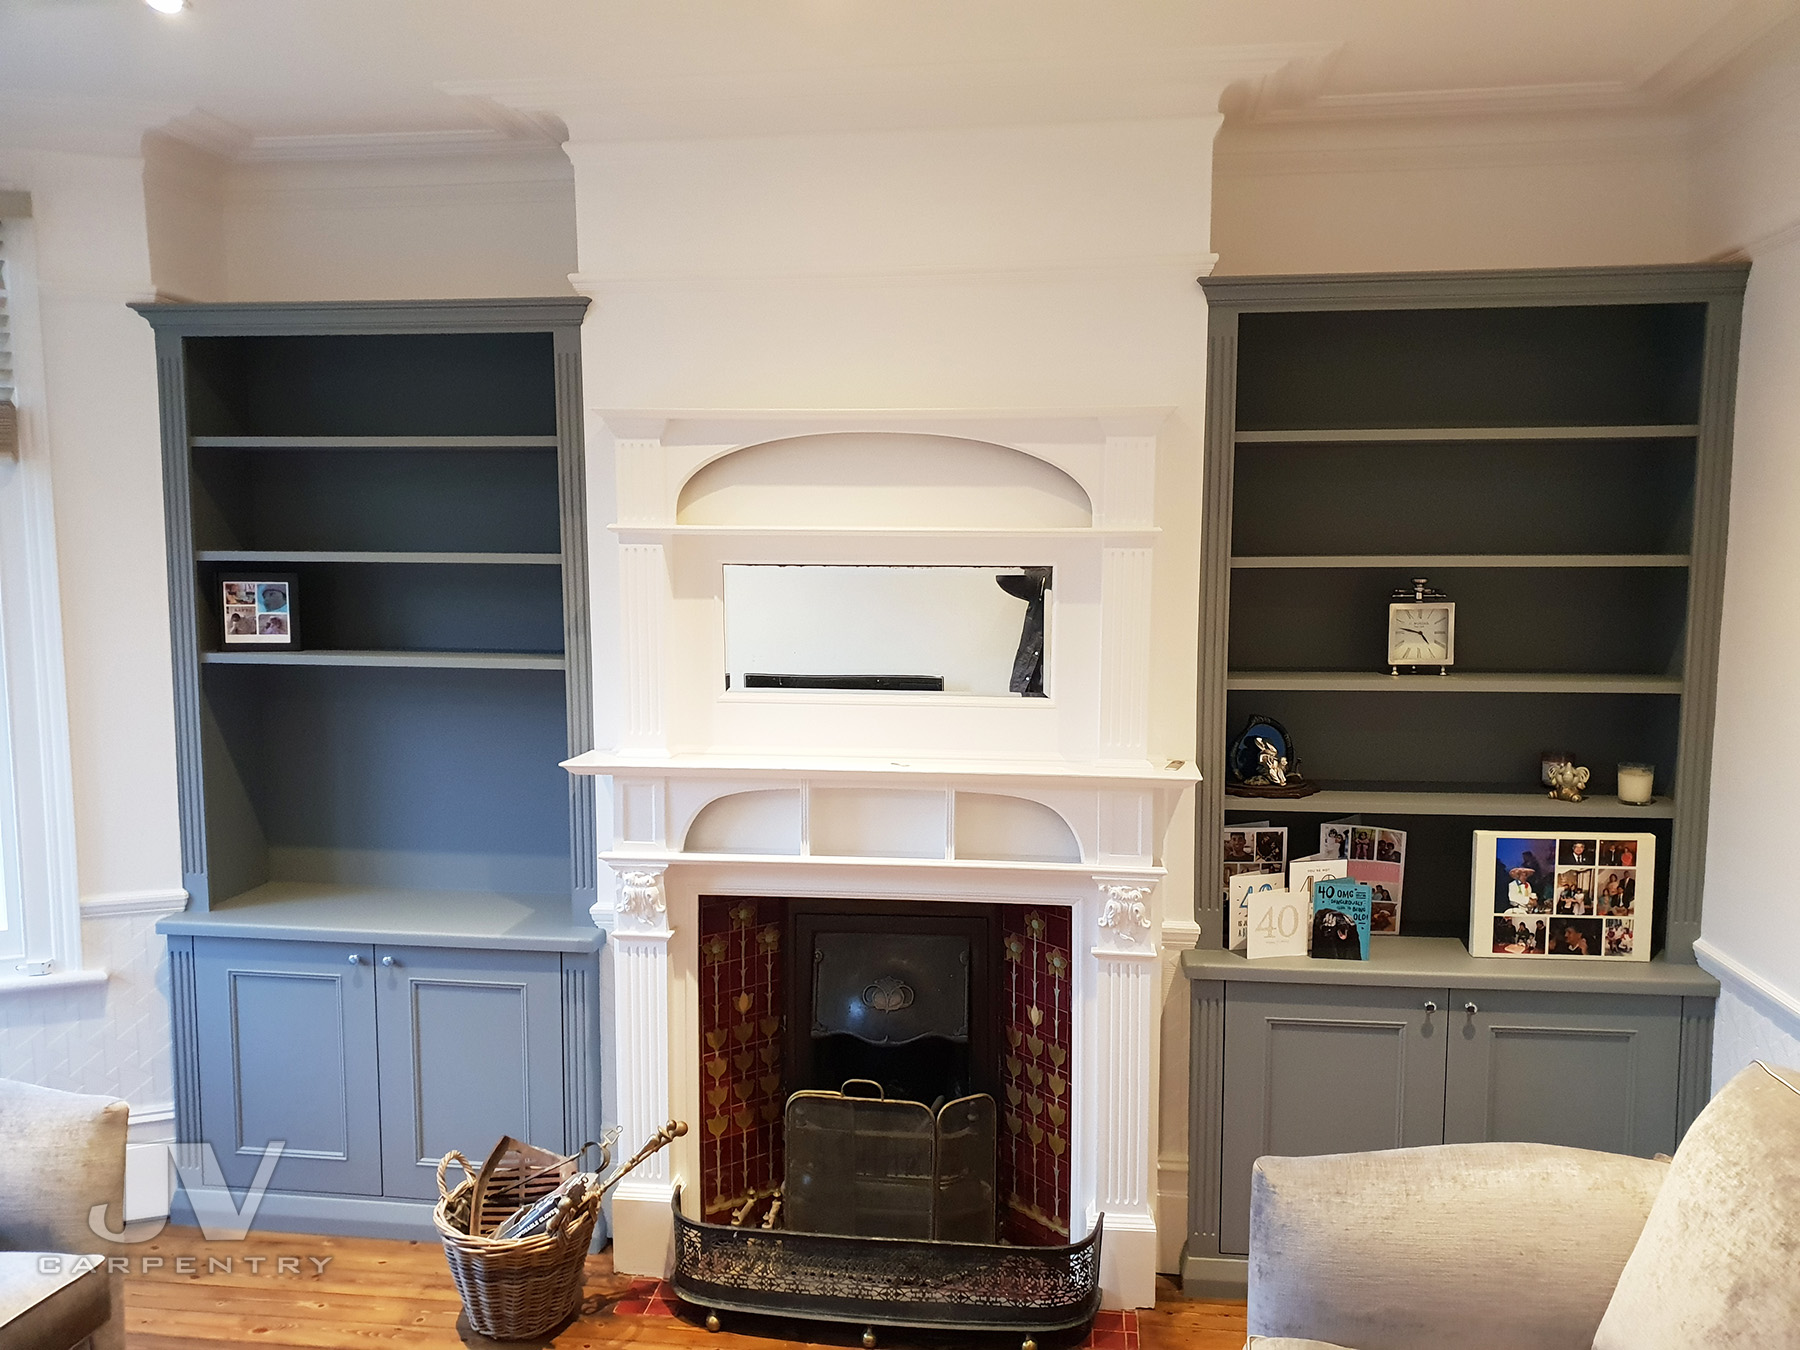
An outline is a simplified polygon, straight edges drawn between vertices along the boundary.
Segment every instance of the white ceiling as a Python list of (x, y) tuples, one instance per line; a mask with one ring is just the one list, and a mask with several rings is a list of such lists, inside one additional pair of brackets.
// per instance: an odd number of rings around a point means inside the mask
[(0, 144), (110, 144), (175, 118), (190, 139), (239, 157), (351, 153), (357, 144), (457, 148), (555, 137), (553, 115), (578, 96), (596, 115), (592, 135), (648, 136), (855, 126), (1154, 115), (1207, 110), (1227, 76), (1244, 77), (1225, 105), (1237, 122), (1665, 106), (1793, 17), (1800, 0), (192, 0), (189, 11), (165, 18), (137, 0), (0, 0)]

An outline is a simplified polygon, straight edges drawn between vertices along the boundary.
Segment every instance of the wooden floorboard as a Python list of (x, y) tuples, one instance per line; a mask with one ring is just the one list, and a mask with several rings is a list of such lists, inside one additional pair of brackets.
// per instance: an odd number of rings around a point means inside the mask
[[(468, 1330), (441, 1250), (436, 1244), (303, 1235), (253, 1234), (242, 1242), (207, 1242), (196, 1230), (169, 1227), (156, 1240), (133, 1249), (125, 1282), (126, 1350), (217, 1350), (222, 1346), (256, 1346), (284, 1350), (447, 1350), (453, 1346), (500, 1347)], [(505, 1343), (526, 1350), (600, 1350), (616, 1346), (770, 1350), (807, 1346), (860, 1347), (861, 1328), (735, 1317), (716, 1335), (690, 1319), (619, 1316), (613, 1306), (632, 1281), (612, 1273), (609, 1253), (588, 1259), (582, 1315), (548, 1340)], [(1162, 1280), (1156, 1308), (1139, 1314), (1143, 1350), (1241, 1350), (1245, 1337), (1244, 1303), (1185, 1299), (1172, 1281)], [(883, 1332), (879, 1343), (888, 1350), (1010, 1350), (1011, 1337)], [(1046, 1350), (1071, 1342), (1041, 1338)]]

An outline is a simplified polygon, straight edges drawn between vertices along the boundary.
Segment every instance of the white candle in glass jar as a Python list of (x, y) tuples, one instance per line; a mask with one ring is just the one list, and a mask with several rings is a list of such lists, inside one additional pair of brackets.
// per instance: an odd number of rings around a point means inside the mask
[(1652, 800), (1654, 768), (1650, 764), (1622, 763), (1618, 767), (1618, 782), (1617, 795), (1620, 802), (1626, 804), (1646, 804)]

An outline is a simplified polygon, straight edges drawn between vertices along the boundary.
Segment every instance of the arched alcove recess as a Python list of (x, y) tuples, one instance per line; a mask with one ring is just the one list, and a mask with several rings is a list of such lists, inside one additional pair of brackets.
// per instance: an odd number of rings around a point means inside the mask
[(698, 812), (688, 829), (681, 849), (686, 853), (799, 855), (801, 848), (801, 815), (799, 790), (772, 789), (734, 793), (711, 800)]
[(997, 529), (1080, 528), (1093, 524), (1091, 497), (1074, 478), (1044, 460), (1006, 446), (958, 437), (890, 432), (811, 434), (747, 446), (704, 465), (681, 488), (676, 520), (683, 525), (860, 526)]
[(957, 859), (1053, 863), (1081, 863), (1081, 847), (1074, 832), (1061, 814), (1039, 802), (1017, 796), (985, 793), (956, 792), (954, 854)]

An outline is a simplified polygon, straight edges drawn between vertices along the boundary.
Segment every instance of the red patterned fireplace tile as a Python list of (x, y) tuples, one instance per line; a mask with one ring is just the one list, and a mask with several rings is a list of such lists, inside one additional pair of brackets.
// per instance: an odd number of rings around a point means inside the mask
[(1069, 910), (1057, 907), (1001, 906), (1003, 966), (1000, 977), (1004, 1039), (999, 1077), (1002, 1085), (999, 1187), (1003, 1202), (1002, 1236), (1021, 1245), (1055, 1245), (1069, 1242), (1072, 1041), (1071, 924)]
[(726, 1223), (739, 1207), (763, 1197), (780, 1184), (782, 1171), (782, 951), (785, 905), (778, 899), (700, 898), (701, 1190), (705, 1220)]

